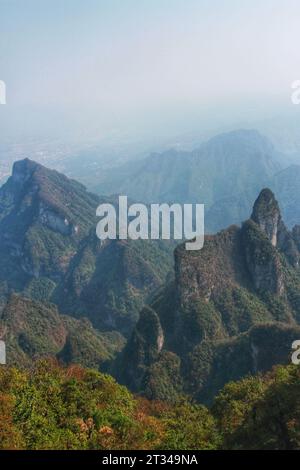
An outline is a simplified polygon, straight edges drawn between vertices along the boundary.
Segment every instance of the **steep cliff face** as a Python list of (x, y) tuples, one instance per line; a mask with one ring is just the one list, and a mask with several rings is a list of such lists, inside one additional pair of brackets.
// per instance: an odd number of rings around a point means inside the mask
[(252, 213), (251, 218), (259, 227), (262, 232), (264, 232), (270, 242), (271, 242), (272, 246), (276, 247), (280, 238), (282, 231), (285, 231), (285, 227), (282, 221), (278, 204), (274, 197), (272, 191), (268, 189), (263, 189), (255, 202)]
[[(288, 362), (290, 356), (291, 340), (299, 334), (300, 312), (300, 274), (297, 267), (299, 256), (297, 245), (298, 228), (289, 233), (282, 220), (277, 202), (272, 192), (265, 188), (255, 202), (251, 218), (239, 227), (233, 226), (213, 236), (207, 236), (202, 251), (187, 252), (181, 244), (175, 251), (175, 282), (153, 301), (152, 308), (158, 314), (163, 329), (164, 339), (164, 346), (154, 364), (158, 364), (165, 353), (169, 351), (176, 355), (180, 364), (180, 375), (184, 385), (184, 390), (200, 400), (208, 401), (225, 382), (259, 370), (265, 370), (277, 362)], [(155, 380), (150, 370), (155, 370), (153, 364), (144, 371), (144, 377), (138, 380), (147, 394), (147, 381), (151, 375), (151, 395), (155, 394), (155, 383), (160, 391), (160, 380), (158, 375)], [(131, 376), (123, 379), (130, 386), (136, 374), (131, 369)], [(264, 358), (264, 341), (268, 343), (268, 358)], [(127, 350), (134, 351), (134, 344), (130, 342)], [(162, 374), (161, 367), (156, 367)]]
[(79, 230), (77, 225), (73, 225), (66, 216), (65, 218), (49, 208), (45, 204), (41, 202), (39, 205), (38, 219), (41, 223), (41, 224), (46, 226), (54, 231), (59, 233), (63, 235), (68, 235), (77, 234)]
[(243, 240), (245, 262), (254, 287), (258, 291), (266, 291), (272, 293), (272, 294), (283, 295), (284, 291), (284, 281), (283, 270), (279, 255), (273, 243), (275, 239), (274, 232), (270, 233), (270, 238), (261, 227), (250, 220), (243, 224), (241, 235)]
[(149, 307), (145, 307), (140, 314), (140, 318), (135, 328), (130, 341), (125, 348), (121, 360), (117, 364), (115, 372), (121, 382), (130, 379), (132, 390), (139, 391), (143, 386), (144, 377), (150, 365), (157, 360), (164, 344), (164, 335), (159, 318), (155, 311)]
[(201, 252), (187, 252), (183, 244), (175, 249), (175, 274), (176, 286), (179, 303), (183, 307), (193, 301), (201, 299), (207, 302), (216, 295), (221, 288), (228, 287), (234, 283), (236, 279), (245, 281), (246, 273), (243, 269), (242, 258), (241, 243), (239, 235), (240, 231), (238, 227), (233, 226), (228, 229), (221, 232), (214, 236), (207, 236), (205, 239), (205, 245)]
[(286, 228), (282, 220), (277, 202), (271, 190), (266, 189), (261, 192), (254, 205), (253, 212), (251, 218), (243, 224), (241, 228), (234, 226), (222, 231), (215, 235), (206, 237), (204, 248), (199, 252), (190, 253), (185, 250), (184, 245), (179, 246), (175, 251), (175, 269), (176, 287), (179, 304), (183, 307), (193, 301), (202, 300), (208, 302), (215, 299), (225, 289), (232, 288), (237, 286), (258, 291), (263, 290), (273, 294), (284, 295), (284, 279), (281, 255), (282, 253), (294, 267), (299, 256), (299, 252), (292, 235)]
[(294, 234), (297, 240), (296, 230), (298, 229), (293, 229), (293, 231), (289, 232), (282, 219), (278, 203), (275, 198), (271, 190), (267, 188), (264, 188), (255, 202), (251, 218), (259, 227), (261, 231), (265, 234), (272, 245), (284, 253), (288, 260), (293, 266), (298, 267), (299, 263), (299, 251), (297, 246), (297, 242), (294, 238)]
[[(21, 266), (26, 275), (37, 277), (48, 276), (56, 279), (64, 274), (71, 259), (70, 253), (74, 253), (83, 237), (86, 236), (92, 225), (94, 218), (94, 213), (98, 199), (86, 192), (84, 187), (73, 181), (32, 161), (26, 159), (14, 164), (12, 176), (0, 191), (0, 245), (2, 250), (14, 257)], [(59, 262), (64, 258), (64, 263)]]
[(63, 175), (55, 171), (47, 169), (41, 165), (27, 159), (15, 163), (13, 167), (13, 172), (7, 183), (1, 188), (0, 207), (0, 221), (5, 221), (7, 225), (14, 217), (28, 215), (27, 224), (40, 221), (42, 224), (49, 225), (52, 229), (65, 234), (65, 226), (72, 226), (74, 223), (74, 232), (78, 232), (80, 226), (83, 232), (89, 229), (94, 217), (94, 209), (97, 205), (99, 198), (87, 192), (81, 184), (67, 178)]

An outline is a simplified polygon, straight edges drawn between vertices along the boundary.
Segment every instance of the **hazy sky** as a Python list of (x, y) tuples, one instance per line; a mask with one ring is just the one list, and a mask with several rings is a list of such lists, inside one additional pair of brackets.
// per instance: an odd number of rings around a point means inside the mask
[(2, 134), (23, 132), (28, 136), (38, 135), (41, 129), (50, 135), (64, 132), (70, 137), (95, 133), (102, 137), (117, 129), (141, 132), (146, 129), (160, 132), (185, 131), (203, 121), (241, 119), (265, 112), (273, 112), (279, 102), (289, 107), (290, 85), (293, 80), (300, 78), (300, 19), (299, 0), (0, 0), (0, 78), (7, 84), (7, 105), (0, 108)]

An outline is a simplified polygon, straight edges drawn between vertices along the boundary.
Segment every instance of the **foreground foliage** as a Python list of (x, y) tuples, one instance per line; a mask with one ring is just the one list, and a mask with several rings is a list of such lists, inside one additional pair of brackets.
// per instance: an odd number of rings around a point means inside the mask
[(295, 366), (279, 367), (265, 376), (249, 377), (241, 381), (227, 384), (219, 394), (210, 410), (203, 406), (190, 403), (183, 398), (173, 405), (133, 396), (126, 388), (117, 384), (110, 376), (77, 366), (62, 367), (54, 360), (37, 361), (30, 371), (7, 367), (0, 368), (0, 449), (178, 449), (256, 448), (263, 449), (296, 449), (300, 447), (300, 370)]
[(7, 449), (154, 449), (162, 446), (166, 448), (185, 448), (200, 445), (204, 448), (214, 448), (216, 444), (216, 436), (213, 419), (205, 408), (198, 405), (192, 406), (182, 403), (175, 409), (171, 409), (168, 405), (135, 398), (126, 388), (119, 385), (109, 376), (90, 369), (84, 369), (78, 366), (60, 367), (57, 362), (50, 360), (37, 361), (32, 369), (22, 371), (15, 368), (4, 367), (0, 368), (0, 448)]

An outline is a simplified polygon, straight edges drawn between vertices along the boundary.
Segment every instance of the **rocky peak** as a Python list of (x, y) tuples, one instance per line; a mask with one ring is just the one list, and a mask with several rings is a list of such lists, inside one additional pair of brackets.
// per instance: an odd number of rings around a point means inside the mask
[(296, 234), (297, 230), (296, 227), (292, 234), (288, 231), (282, 219), (278, 203), (273, 193), (270, 189), (266, 188), (261, 191), (261, 192), (255, 202), (251, 218), (259, 227), (261, 231), (265, 234), (273, 246), (277, 248), (284, 253), (291, 265), (295, 267), (299, 267), (299, 248), (298, 239)]
[(284, 277), (281, 260), (278, 254), (278, 250), (284, 253), (288, 260), (293, 265), (297, 265), (299, 254), (291, 235), (283, 223), (278, 203), (271, 189), (265, 188), (260, 193), (254, 204), (251, 218), (243, 224), (242, 233), (246, 263), (254, 285), (257, 290), (268, 292), (279, 295), (283, 295), (285, 291), (285, 286)]
[(27, 158), (23, 159), (25, 160), (21, 160), (14, 163), (13, 168), (11, 179), (12, 186), (14, 190), (19, 189), (21, 189), (24, 185), (32, 176), (36, 170), (40, 165), (33, 161)]
[(163, 330), (162, 329), (159, 318), (155, 311), (149, 307), (145, 306), (141, 312), (139, 320), (136, 326), (136, 331), (139, 337), (142, 338), (143, 343), (149, 348), (146, 355), (150, 356), (159, 354), (163, 346), (164, 340)]
[(142, 383), (144, 378), (144, 374), (147, 369), (153, 362), (157, 360), (164, 346), (164, 334), (159, 317), (155, 311), (148, 306), (145, 306), (140, 313), (140, 317), (134, 329), (131, 337), (126, 346), (120, 359), (121, 363), (118, 368), (117, 376), (120, 382), (130, 384), (132, 390), (138, 390), (142, 387)]
[(284, 271), (280, 254), (284, 254), (285, 258), (291, 266), (298, 268), (300, 263), (300, 228), (295, 227), (293, 234), (288, 231), (281, 217), (279, 206), (272, 191), (266, 188), (262, 190), (255, 202), (251, 218), (243, 224), (241, 228), (233, 226), (212, 236), (206, 236), (203, 249), (194, 253), (186, 252), (183, 245), (179, 245), (175, 251), (175, 274), (177, 297), (181, 310), (197, 300), (208, 302), (218, 297), (223, 290), (229, 289), (234, 285), (240, 285), (247, 286), (250, 280), (255, 290), (267, 292), (281, 296), (285, 293)]
[(281, 230), (284, 229), (284, 225), (282, 221), (279, 206), (277, 201), (273, 193), (269, 188), (264, 188), (260, 193), (254, 204), (252, 215), (251, 214), (251, 219), (258, 224), (260, 228), (266, 235), (270, 241), (273, 246), (277, 246), (279, 235)]
[(0, 220), (6, 215), (11, 212), (17, 212), (21, 218), (26, 219), (27, 223), (32, 224), (38, 222), (54, 231), (64, 235), (78, 235), (86, 233), (94, 222), (98, 198), (90, 194), (86, 191), (85, 187), (75, 181), (70, 179), (54, 170), (51, 170), (27, 158), (14, 163), (12, 175), (4, 186), (0, 189)]
[[(299, 266), (299, 252), (295, 243), (300, 244), (300, 226), (294, 228), (292, 234), (287, 230), (282, 220), (278, 204), (272, 192), (264, 188), (255, 202), (251, 218), (243, 223), (242, 227), (232, 226), (214, 235), (206, 235), (203, 249), (196, 251), (186, 251), (183, 243), (175, 248), (175, 281), (156, 298), (151, 306), (143, 310), (132, 336), (126, 346), (121, 369), (125, 371), (121, 379), (135, 391), (144, 391), (151, 396), (161, 393), (161, 385), (166, 375), (175, 377), (178, 369), (184, 384), (184, 390), (201, 388), (206, 383), (209, 391), (220, 371), (219, 365), (222, 357), (230, 358), (232, 348), (236, 348), (238, 369), (242, 370), (244, 366), (239, 361), (243, 351), (247, 350), (251, 372), (261, 371), (260, 354), (263, 343), (274, 334), (282, 334), (280, 325), (285, 322), (293, 326), (299, 317), (298, 293), (300, 284), (299, 272), (294, 268)], [(165, 352), (170, 351), (175, 354), (181, 366), (177, 368), (173, 365), (169, 375), (169, 363), (162, 366)], [(225, 381), (229, 377), (226, 370)]]

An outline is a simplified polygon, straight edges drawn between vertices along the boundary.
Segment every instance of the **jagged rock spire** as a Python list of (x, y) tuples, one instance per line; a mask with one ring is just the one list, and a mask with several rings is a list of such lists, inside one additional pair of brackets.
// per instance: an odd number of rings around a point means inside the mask
[(11, 179), (14, 184), (18, 184), (21, 185), (27, 181), (32, 175), (36, 168), (40, 166), (39, 164), (27, 158), (26, 157), (25, 159), (15, 162), (13, 166), (12, 176)]
[(277, 246), (279, 234), (281, 230), (285, 228), (282, 220), (280, 211), (278, 203), (273, 193), (269, 188), (264, 188), (260, 193), (254, 204), (252, 215), (251, 214), (251, 219), (259, 225), (261, 230), (266, 234), (273, 246)]

